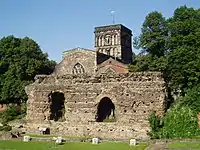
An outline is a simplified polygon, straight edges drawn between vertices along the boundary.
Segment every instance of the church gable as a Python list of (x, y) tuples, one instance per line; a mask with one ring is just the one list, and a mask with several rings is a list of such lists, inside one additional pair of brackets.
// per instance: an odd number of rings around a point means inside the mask
[(63, 60), (57, 65), (56, 66), (54, 71), (53, 74), (61, 75), (70, 74), (81, 74), (85, 73), (89, 74), (93, 74), (95, 70), (96, 66), (96, 56), (95, 51), (90, 50), (81, 48), (77, 48), (75, 49), (69, 50), (64, 52), (63, 55)]

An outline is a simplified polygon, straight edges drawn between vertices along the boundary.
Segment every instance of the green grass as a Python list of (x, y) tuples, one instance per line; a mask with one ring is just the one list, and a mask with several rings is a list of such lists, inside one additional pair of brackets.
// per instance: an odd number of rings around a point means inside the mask
[(70, 150), (143, 150), (148, 146), (145, 144), (140, 144), (136, 146), (129, 146), (128, 143), (113, 143), (109, 142), (101, 143), (97, 145), (93, 145), (90, 143), (66, 143), (62, 145), (55, 145), (55, 143), (51, 142), (31, 142), (13, 141), (0, 141), (0, 149), (17, 150), (67, 150), (65, 149)]
[(178, 148), (193, 149), (200, 149), (200, 143), (196, 142), (173, 142), (169, 144), (168, 147), (169, 148)]

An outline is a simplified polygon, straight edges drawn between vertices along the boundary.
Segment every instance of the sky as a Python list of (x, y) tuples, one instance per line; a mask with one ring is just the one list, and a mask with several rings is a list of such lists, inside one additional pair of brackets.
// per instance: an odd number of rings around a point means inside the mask
[[(124, 25), (131, 29), (134, 37), (140, 35), (142, 24), (147, 14), (153, 11), (159, 11), (167, 18), (173, 15), (174, 10), (178, 7), (184, 5), (195, 8), (200, 8), (200, 0), (0, 0), (0, 38), (11, 35), (13, 35), (18, 38), (29, 37), (36, 41), (44, 52), (48, 53), (50, 59), (52, 59), (58, 62), (62, 60), (62, 52), (74, 48), (79, 47), (83, 48), (94, 49), (94, 27), (99, 26), (112, 24), (112, 18), (111, 11), (115, 11), (115, 23)], [(133, 51), (137, 53), (134, 49)]]

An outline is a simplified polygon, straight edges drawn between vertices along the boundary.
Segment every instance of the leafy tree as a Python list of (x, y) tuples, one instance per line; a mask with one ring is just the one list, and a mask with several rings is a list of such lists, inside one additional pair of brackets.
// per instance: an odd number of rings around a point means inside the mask
[(142, 71), (159, 71), (164, 72), (166, 68), (166, 60), (164, 56), (162, 57), (153, 56), (152, 54), (148, 54), (142, 55), (144, 54), (140, 54), (136, 56), (134, 62), (133, 60), (133, 65), (131, 65), (129, 66), (129, 70), (133, 72)]
[(174, 16), (168, 19), (168, 29), (170, 34), (169, 39), (168, 48), (169, 46), (170, 50), (176, 49), (177, 47), (184, 46), (190, 46), (188, 47), (198, 46), (196, 36), (200, 37), (199, 36), (199, 32), (200, 20), (200, 10), (196, 10), (192, 8), (189, 8), (185, 6), (181, 6), (183, 7), (177, 8), (174, 12)]
[(132, 71), (160, 71), (164, 72), (166, 67), (166, 60), (164, 56), (167, 53), (166, 42), (168, 38), (167, 22), (165, 18), (163, 17), (161, 13), (160, 13), (156, 11), (147, 15), (143, 24), (142, 28), (142, 32), (140, 36), (138, 37), (134, 37), (133, 42), (133, 47), (137, 49), (141, 49), (141, 54), (137, 55), (135, 60), (132, 65), (129, 66), (129, 70)]
[(200, 48), (197, 48), (181, 46), (176, 49), (175, 49), (168, 55), (167, 74), (167, 78), (169, 86), (176, 91), (179, 90), (182, 92), (180, 93), (184, 93), (188, 90), (187, 89), (191, 88), (200, 82)]
[(168, 60), (167, 74), (168, 78), (169, 84), (172, 89), (179, 90), (184, 94), (187, 89), (191, 88), (195, 85), (199, 83), (200, 83), (199, 77), (200, 77), (200, 43), (198, 39), (200, 36), (200, 12), (199, 10), (195, 10), (192, 8), (188, 8), (185, 6), (183, 6), (175, 10), (174, 15), (173, 17), (169, 19), (169, 29), (170, 35), (168, 45), (169, 49), (170, 47), (170, 52), (167, 58)]
[(195, 9), (183, 6), (174, 10), (174, 14), (171, 18), (165, 19), (161, 13), (155, 12), (150, 13), (145, 19), (144, 23), (143, 23), (141, 35), (137, 38), (134, 38), (134, 46), (142, 49), (140, 55), (136, 56), (136, 61), (134, 61), (133, 65), (130, 65), (130, 71), (160, 71), (164, 73), (168, 86), (173, 92), (177, 92), (184, 95), (186, 91), (194, 86), (200, 82), (200, 40), (199, 42), (200, 34), (200, 9), (195, 10)]
[(53, 70), (55, 66), (56, 62), (48, 60), (48, 55), (42, 52), (39, 46), (36, 42), (31, 39), (27, 37), (23, 38), (24, 39), (13, 37), (15, 36), (7, 36), (9, 37), (5, 37), (0, 40), (0, 103), (8, 104), (9, 103), (21, 103), (22, 101), (26, 101), (27, 97), (24, 89), (27, 84), (29, 84), (34, 81), (34, 78), (36, 74), (50, 74)]
[(144, 51), (157, 57), (164, 56), (167, 50), (166, 48), (166, 44), (168, 32), (167, 33), (166, 23), (167, 23), (165, 19), (162, 15), (162, 14), (156, 11), (147, 15), (143, 24), (142, 28), (142, 32), (139, 38), (140, 40), (140, 46), (143, 50)]
[(136, 56), (136, 58), (132, 65), (129, 66), (130, 71), (160, 71), (164, 73), (164, 76), (168, 86), (168, 91), (172, 91), (173, 93), (182, 95), (175, 103), (175, 105), (170, 107), (163, 118), (156, 117), (155, 115), (151, 115), (149, 119), (151, 129), (150, 135), (154, 138), (177, 138), (190, 137), (199, 135), (200, 131), (198, 128), (197, 117), (197, 113), (200, 112), (200, 40), (200, 9), (194, 9), (183, 6), (174, 10), (174, 14), (171, 18), (165, 19), (159, 12), (153, 12), (148, 15), (147, 16), (142, 27), (142, 32), (139, 38), (134, 38), (134, 47), (142, 49), (140, 54)]

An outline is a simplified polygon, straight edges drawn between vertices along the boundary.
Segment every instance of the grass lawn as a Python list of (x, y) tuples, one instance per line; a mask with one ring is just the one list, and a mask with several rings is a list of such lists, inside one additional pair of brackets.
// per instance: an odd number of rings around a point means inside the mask
[(168, 147), (169, 148), (177, 148), (192, 149), (200, 149), (200, 143), (196, 142), (173, 142), (169, 144)]
[(55, 143), (49, 142), (31, 142), (13, 141), (0, 141), (0, 149), (17, 150), (143, 150), (148, 146), (145, 144), (140, 144), (136, 146), (129, 146), (129, 144), (127, 143), (113, 143), (109, 142), (101, 143), (97, 145), (93, 145), (90, 143), (66, 143), (62, 145), (55, 145)]

